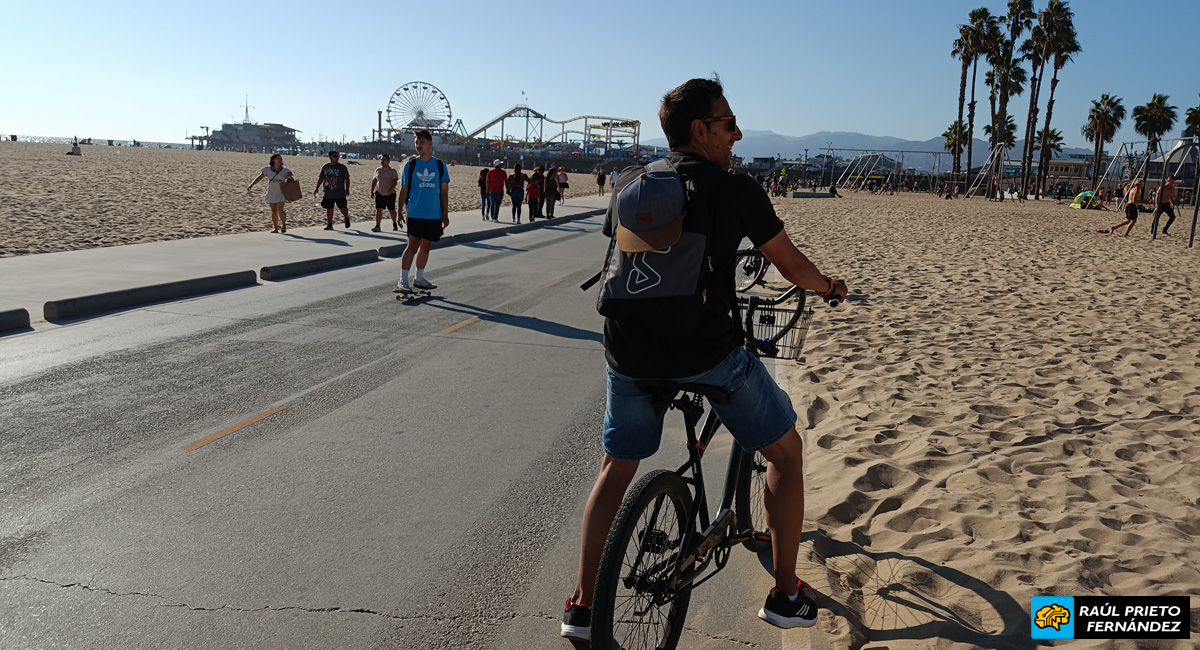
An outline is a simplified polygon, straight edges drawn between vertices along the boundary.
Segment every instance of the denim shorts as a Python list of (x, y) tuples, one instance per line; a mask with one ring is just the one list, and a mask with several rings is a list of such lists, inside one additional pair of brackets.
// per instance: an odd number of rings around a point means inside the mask
[[(705, 384), (722, 388), (730, 395), (726, 405), (712, 405), (720, 420), (746, 451), (756, 451), (774, 444), (796, 425), (797, 416), (786, 393), (778, 387), (758, 358), (739, 347), (709, 371), (690, 377), (670, 378), (674, 381)], [(607, 399), (603, 435), (603, 446), (606, 454), (616, 459), (639, 460), (652, 456), (659, 448), (664, 420), (656, 416), (651, 405), (651, 397), (637, 388), (635, 379), (623, 375), (607, 367)]]

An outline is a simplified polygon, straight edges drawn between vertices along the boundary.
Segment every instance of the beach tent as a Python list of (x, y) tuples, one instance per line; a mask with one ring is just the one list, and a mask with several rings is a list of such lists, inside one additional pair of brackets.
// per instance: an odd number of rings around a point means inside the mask
[[(1070, 208), (1079, 209), (1084, 209), (1084, 203), (1093, 196), (1093, 191), (1083, 191), (1077, 195), (1069, 206)], [(1095, 208), (1099, 206), (1091, 206)]]

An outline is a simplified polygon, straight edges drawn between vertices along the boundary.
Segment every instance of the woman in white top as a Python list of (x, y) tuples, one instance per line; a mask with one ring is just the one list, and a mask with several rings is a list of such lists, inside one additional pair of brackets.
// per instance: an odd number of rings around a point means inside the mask
[(264, 178), (268, 179), (266, 202), (270, 205), (273, 228), (272, 233), (286, 233), (286, 220), (285, 205), (287, 201), (282, 192), (282, 183), (291, 178), (291, 171), (284, 167), (282, 156), (276, 153), (271, 155), (268, 167), (262, 168), (260, 175), (247, 187), (249, 193), (257, 183)]

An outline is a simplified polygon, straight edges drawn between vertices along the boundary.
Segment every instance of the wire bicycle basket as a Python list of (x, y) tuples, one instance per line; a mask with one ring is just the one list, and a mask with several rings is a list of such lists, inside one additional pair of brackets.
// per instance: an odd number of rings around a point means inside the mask
[(805, 308), (805, 293), (794, 287), (787, 292), (775, 298), (753, 295), (741, 295), (737, 297), (739, 311), (743, 314), (743, 325), (746, 338), (746, 347), (759, 356), (764, 357), (796, 360), (800, 356), (813, 314), (812, 308)]

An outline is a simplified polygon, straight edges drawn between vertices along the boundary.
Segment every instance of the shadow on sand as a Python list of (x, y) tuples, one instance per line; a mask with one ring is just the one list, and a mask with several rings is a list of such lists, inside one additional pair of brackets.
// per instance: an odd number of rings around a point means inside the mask
[[(893, 552), (868, 551), (857, 544), (830, 539), (822, 530), (803, 533), (802, 544), (811, 544), (810, 558), (806, 563), (802, 557), (800, 571), (819, 593), (821, 607), (846, 620), (851, 628), (849, 649), (856, 650), (870, 646), (871, 650), (883, 649), (882, 642), (902, 640), (922, 640), (929, 647), (937, 647), (948, 641), (976, 648), (998, 650), (1027, 650), (1038, 646), (1030, 637), (1031, 623), (1027, 610), (1010, 595), (958, 570), (933, 563), (916, 556)], [(760, 562), (773, 575), (771, 555), (769, 549), (759, 555)], [(811, 573), (811, 565), (825, 567), (825, 579)]]

